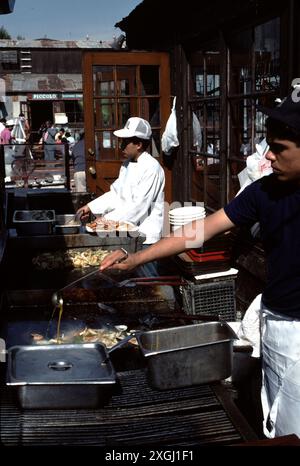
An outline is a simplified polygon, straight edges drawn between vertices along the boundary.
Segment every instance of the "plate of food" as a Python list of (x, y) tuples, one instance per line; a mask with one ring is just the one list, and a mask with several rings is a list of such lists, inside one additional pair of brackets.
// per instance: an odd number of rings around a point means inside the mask
[(138, 227), (134, 224), (130, 222), (126, 221), (117, 221), (105, 219), (104, 217), (100, 217), (91, 222), (86, 224), (86, 231), (90, 233), (104, 234), (121, 232), (125, 232), (129, 233), (138, 231)]

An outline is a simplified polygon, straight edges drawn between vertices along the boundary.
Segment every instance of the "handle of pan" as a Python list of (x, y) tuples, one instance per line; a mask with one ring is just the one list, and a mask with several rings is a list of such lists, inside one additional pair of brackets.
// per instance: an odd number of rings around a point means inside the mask
[(106, 364), (109, 359), (110, 354), (117, 349), (122, 347), (123, 346), (129, 341), (136, 336), (138, 332), (134, 332), (132, 333), (121, 340), (113, 346), (111, 348), (107, 349), (107, 353), (105, 358), (101, 361), (101, 364)]
[(105, 281), (109, 282), (111, 285), (118, 286), (118, 282), (105, 273), (99, 271), (101, 270), (98, 269), (88, 273), (74, 281), (70, 283), (64, 287), (59, 290), (60, 292), (69, 288), (73, 287), (73, 285), (93, 275), (98, 274), (98, 276), (102, 277)]
[(220, 315), (214, 315), (216, 314), (211, 315), (205, 314), (188, 314), (182, 313), (176, 312), (178, 313), (171, 313), (167, 315), (164, 315), (164, 318), (177, 319), (190, 320), (209, 321), (218, 321), (222, 320)]
[(115, 350), (122, 347), (123, 346), (129, 341), (133, 338), (138, 334), (138, 332), (134, 332), (132, 333), (121, 340), (113, 346), (107, 350), (108, 354), (108, 355), (114, 351)]

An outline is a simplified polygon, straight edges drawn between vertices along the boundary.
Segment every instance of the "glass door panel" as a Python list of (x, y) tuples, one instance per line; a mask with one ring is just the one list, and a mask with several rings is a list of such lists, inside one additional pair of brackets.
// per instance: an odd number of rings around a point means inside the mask
[(138, 91), (137, 90), (137, 74), (136, 76), (137, 71), (135, 66), (116, 66), (116, 72), (117, 94), (119, 96), (130, 96), (137, 95)]
[(97, 161), (114, 160), (116, 159), (115, 154), (118, 154), (117, 147), (117, 138), (113, 134), (113, 130), (109, 130), (105, 131), (95, 131), (95, 156)]
[(93, 66), (93, 89), (95, 97), (100, 96), (115, 96), (115, 85), (114, 66)]
[(140, 112), (142, 117), (149, 121), (150, 125), (153, 127), (159, 127), (160, 125), (160, 99), (158, 98), (154, 98), (148, 97), (150, 98), (145, 98), (141, 99), (141, 112)]
[[(147, 52), (121, 52), (85, 52), (83, 60), (83, 74), (87, 167), (87, 178), (89, 189), (96, 193), (106, 192), (111, 182), (118, 176), (120, 165), (123, 160), (119, 145), (119, 140), (112, 134), (115, 130), (124, 126), (129, 117), (140, 116), (149, 121), (153, 131), (153, 138), (151, 142), (151, 151), (163, 164), (160, 143), (162, 131), (170, 114), (170, 98), (169, 57), (167, 53)], [(166, 168), (166, 199), (170, 199), (171, 189), (171, 174)]]
[(140, 94), (143, 95), (159, 95), (159, 66), (145, 65), (144, 66), (140, 66)]
[(119, 128), (124, 127), (125, 124), (129, 117), (136, 116), (140, 114), (138, 106), (138, 99), (136, 98), (123, 98), (117, 100), (117, 106), (118, 112), (117, 110), (118, 118), (118, 126)]

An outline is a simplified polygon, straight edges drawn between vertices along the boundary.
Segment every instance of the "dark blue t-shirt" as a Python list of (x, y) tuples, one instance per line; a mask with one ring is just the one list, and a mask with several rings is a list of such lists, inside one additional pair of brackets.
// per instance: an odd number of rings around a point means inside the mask
[(252, 226), (256, 221), (260, 223), (261, 238), (266, 253), (267, 263), (267, 284), (262, 299), (265, 306), (272, 310), (294, 317), (300, 318), (300, 187), (288, 182), (280, 182), (275, 175), (270, 175), (254, 182), (243, 191), (224, 208), (226, 214), (235, 225), (243, 225)]

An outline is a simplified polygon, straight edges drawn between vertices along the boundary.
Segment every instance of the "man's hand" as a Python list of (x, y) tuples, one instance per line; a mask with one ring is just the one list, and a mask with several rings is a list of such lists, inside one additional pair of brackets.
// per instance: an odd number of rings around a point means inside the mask
[(80, 219), (82, 221), (89, 219), (89, 216), (91, 211), (88, 205), (86, 205), (78, 209), (76, 213), (76, 217)]
[(100, 271), (107, 269), (126, 270), (130, 270), (134, 268), (138, 265), (135, 260), (135, 254), (129, 254), (125, 251), (121, 249), (114, 251), (106, 256), (103, 260), (100, 266)]

